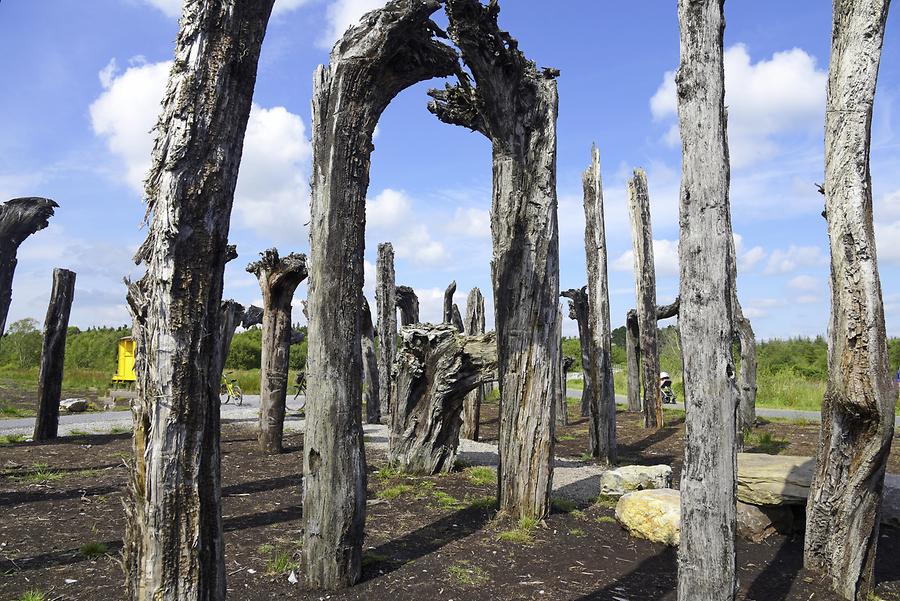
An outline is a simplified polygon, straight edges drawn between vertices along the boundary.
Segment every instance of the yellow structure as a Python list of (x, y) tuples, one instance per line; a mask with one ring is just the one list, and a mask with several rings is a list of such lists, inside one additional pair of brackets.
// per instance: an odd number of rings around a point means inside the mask
[(117, 371), (112, 378), (112, 382), (118, 384), (128, 384), (136, 381), (135, 364), (135, 355), (134, 357), (135, 343), (133, 337), (124, 337), (119, 340), (117, 344)]

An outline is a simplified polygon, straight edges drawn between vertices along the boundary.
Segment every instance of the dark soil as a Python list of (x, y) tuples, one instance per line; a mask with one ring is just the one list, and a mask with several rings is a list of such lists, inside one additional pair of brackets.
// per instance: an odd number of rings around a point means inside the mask
[[(488, 482), (474, 484), (471, 470), (433, 478), (405, 478), (384, 469), (384, 455), (369, 450), (369, 500), (363, 582), (349, 591), (329, 594), (302, 590), (302, 585), (287, 582), (292, 569), (302, 576), (296, 563), (301, 542), (300, 501), (301, 435), (287, 436), (288, 452), (274, 458), (256, 453), (253, 432), (228, 425), (223, 431), (224, 513), (229, 599), (252, 601), (288, 598), (307, 600), (511, 600), (515, 599), (640, 601), (651, 599), (674, 600), (677, 569), (676, 550), (630, 537), (612, 520), (613, 510), (603, 503), (581, 508), (563, 507), (515, 541), (500, 540), (500, 534), (516, 526), (496, 519), (490, 505), (495, 486)], [(43, 590), (47, 600), (123, 599), (122, 574), (118, 559), (123, 522), (122, 502), (127, 473), (124, 461), (130, 454), (129, 436), (72, 436), (51, 444), (24, 443), (0, 447), (0, 600), (15, 600), (27, 590)], [(815, 576), (802, 570), (802, 535), (772, 537), (760, 545), (737, 541), (741, 600), (837, 600)], [(680, 464), (682, 423), (677, 415), (668, 415), (670, 425), (654, 434), (643, 429), (637, 416), (621, 414), (617, 431), (622, 462)], [(883, 599), (900, 599), (900, 567), (894, 559), (900, 551), (900, 532), (883, 528), (877, 560), (878, 591)], [(770, 424), (763, 428), (776, 440), (765, 442), (766, 450), (783, 445), (782, 453), (811, 454), (817, 433), (816, 425)], [(581, 456), (586, 424), (578, 421), (559, 430), (558, 455)], [(486, 406), (483, 428), (488, 439), (496, 429), (496, 407)]]

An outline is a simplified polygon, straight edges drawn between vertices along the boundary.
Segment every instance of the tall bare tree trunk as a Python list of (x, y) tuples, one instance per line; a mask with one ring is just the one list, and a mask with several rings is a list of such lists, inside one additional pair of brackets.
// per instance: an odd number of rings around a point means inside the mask
[(735, 295), (733, 311), (735, 329), (740, 348), (740, 365), (737, 383), (740, 396), (738, 415), (738, 440), (739, 448), (743, 445), (743, 433), (751, 431), (756, 422), (757, 368), (758, 364), (756, 350), (755, 336), (749, 319), (744, 316), (739, 301)]
[(589, 369), (591, 362), (591, 339), (592, 335), (589, 311), (589, 302), (587, 294), (587, 286), (577, 289), (571, 289), (561, 292), (560, 295), (569, 299), (569, 317), (576, 322), (578, 326), (581, 354), (583, 387), (580, 407), (581, 417), (590, 417), (590, 407), (591, 399), (595, 397), (595, 383), (593, 379), (595, 373)]
[(636, 307), (640, 339), (643, 404), (645, 428), (659, 428), (663, 426), (663, 416), (659, 385), (659, 374), (658, 335), (656, 309), (656, 287), (652, 229), (650, 217), (650, 203), (646, 175), (642, 169), (635, 169), (633, 178), (628, 181), (629, 197), (629, 209), (631, 218), (637, 303)]
[[(361, 420), (361, 355), (359, 298), (363, 285), (365, 202), (368, 186), (372, 135), (383, 110), (399, 92), (417, 82), (453, 73), (458, 67), (456, 52), (435, 40), (431, 14), (441, 7), (438, 0), (390, 0), (383, 9), (370, 12), (334, 46), (328, 67), (320, 67), (314, 76), (310, 278), (308, 298), (309, 328), (308, 383), (309, 387), (304, 452), (303, 516), (304, 528), (303, 562), (305, 580), (310, 587), (336, 589), (354, 584), (360, 576), (366, 496), (366, 472)], [(389, 388), (390, 379), (380, 380), (380, 388)]]
[(142, 601), (224, 600), (225, 596), (219, 438), (219, 382), (216, 378), (218, 333), (230, 216), (261, 46), (273, 2), (269, 0), (187, 0), (184, 5), (171, 73), (159, 120), (146, 191), (150, 223), (148, 236), (135, 258), (149, 267), (143, 278), (129, 287), (128, 298), (134, 321), (138, 399), (134, 406), (134, 465), (126, 531), (124, 561), (130, 598)]
[[(480, 410), (485, 394), (485, 385), (480, 385), (465, 396), (463, 414), (463, 420), (460, 432), (461, 437), (475, 441), (479, 441)], [(467, 298), (465, 330), (470, 336), (476, 336), (485, 333), (485, 313), (484, 298), (479, 288), (475, 287), (470, 292)]]
[(676, 78), (682, 147), (682, 181), (680, 197), (680, 292), (679, 325), (684, 366), (686, 420), (684, 465), (681, 483), (681, 524), (678, 589), (678, 599), (697, 601), (729, 601), (735, 598), (736, 584), (734, 544), (736, 509), (736, 415), (739, 399), (732, 353), (734, 284), (731, 272), (733, 241), (730, 223), (729, 188), (730, 173), (724, 100), (723, 35), (725, 26), (722, 0), (678, 0), (681, 64)]
[(418, 298), (414, 290), (408, 286), (398, 286), (396, 289), (396, 299), (397, 307), (400, 311), (400, 325), (405, 326), (419, 323), (419, 303)]
[(599, 149), (592, 146), (591, 164), (582, 176), (584, 196), (588, 315), (590, 337), (587, 342), (589, 347), (588, 360), (583, 366), (583, 373), (591, 373), (592, 395), (589, 400), (589, 454), (608, 464), (615, 464), (617, 456), (616, 433), (616, 407), (614, 382), (611, 357), (612, 346), (607, 263), (607, 251)]
[(825, 134), (825, 179), (826, 211), (831, 249), (832, 306), (829, 333), (829, 377), (824, 400), (817, 463), (808, 501), (804, 560), (806, 566), (830, 577), (832, 587), (846, 599), (865, 601), (874, 586), (873, 567), (878, 539), (884, 475), (894, 429), (894, 406), (898, 396), (890, 378), (881, 287), (877, 264), (872, 211), (872, 187), (869, 167), (872, 113), (889, 0), (839, 1), (833, 3), (832, 53), (830, 61)]
[(396, 355), (397, 323), (396, 319), (397, 309), (393, 247), (391, 243), (383, 243), (378, 245), (378, 252), (376, 266), (376, 300), (378, 345), (379, 396), (379, 421), (381, 415), (388, 415), (393, 409), (391, 401), (391, 370)]
[(63, 378), (67, 330), (74, 294), (76, 274), (70, 270), (55, 268), (53, 274), (53, 281), (49, 305), (43, 328), (43, 339), (38, 388), (38, 409), (33, 437), (35, 441), (55, 439), (58, 433), (58, 425), (62, 382)]
[(59, 205), (51, 199), (37, 197), (14, 198), (0, 205), (0, 338), (4, 334), (6, 321), (11, 302), (13, 277), (17, 262), (16, 256), (18, 248), (27, 237), (38, 231), (47, 227), (49, 219)]
[(370, 306), (366, 297), (362, 294), (361, 303), (360, 331), (361, 335), (361, 349), (363, 361), (363, 375), (365, 382), (364, 402), (366, 407), (366, 421), (370, 424), (378, 424), (381, 418), (380, 411), (380, 377), (377, 356), (375, 350), (375, 334)]
[(498, 493), (500, 511), (515, 517), (541, 518), (549, 513), (554, 433), (553, 413), (558, 389), (556, 384), (559, 265), (556, 177), (558, 96), (554, 69), (540, 70), (519, 51), (517, 41), (497, 26), (498, 2), (483, 6), (479, 0), (446, 0), (450, 36), (459, 48), (478, 86), (474, 88), (463, 74), (457, 85), (430, 92), (435, 100), (429, 107), (442, 121), (479, 131), (491, 140), (493, 148), (493, 181), (492, 226), (494, 256), (492, 267), (498, 344), (501, 409), (499, 442)]
[(222, 301), (220, 306), (219, 327), (218, 343), (216, 351), (216, 355), (214, 364), (212, 368), (212, 376), (218, 375), (220, 381), (221, 379), (235, 332), (237, 326), (241, 324), (245, 316), (245, 309), (241, 304), (231, 299)]
[(443, 323), (448, 323), (454, 325), (461, 333), (466, 332), (458, 306), (452, 301), (457, 288), (457, 284), (454, 279), (444, 292), (443, 313)]
[(292, 334), (291, 318), (293, 297), (297, 287), (308, 275), (306, 255), (293, 253), (281, 258), (275, 247), (260, 253), (260, 260), (250, 263), (245, 270), (257, 277), (263, 297), (263, 317), (262, 326), (260, 400), (258, 442), (260, 450), (267, 454), (280, 454), (283, 449), (283, 434), (288, 384), (290, 349)]
[(569, 426), (566, 387), (566, 371), (564, 368), (564, 358), (562, 343), (562, 326), (563, 320), (561, 307), (558, 308), (557, 331), (557, 336), (559, 340), (557, 351), (557, 366), (556, 385), (559, 391), (555, 413), (556, 425)]
[(641, 352), (640, 345), (640, 330), (636, 310), (632, 309), (627, 312), (625, 327), (626, 331), (626, 359), (628, 412), (642, 412), (641, 389), (640, 356)]

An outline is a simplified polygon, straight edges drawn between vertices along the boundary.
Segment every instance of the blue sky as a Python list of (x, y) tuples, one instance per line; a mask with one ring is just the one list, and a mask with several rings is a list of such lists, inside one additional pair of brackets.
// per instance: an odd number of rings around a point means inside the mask
[[(122, 277), (140, 275), (129, 259), (143, 238), (140, 184), (149, 161), (151, 137), (177, 30), (179, 0), (6, 0), (0, 3), (0, 69), (7, 82), (0, 106), (0, 200), (31, 194), (52, 197), (62, 205), (48, 227), (21, 245), (10, 318), (44, 318), (53, 266), (68, 267), (79, 274), (71, 323), (81, 326), (127, 323)], [(559, 178), (562, 289), (585, 283), (580, 175), (589, 160), (592, 141), (601, 149), (610, 260), (610, 291), (614, 326), (620, 325), (634, 301), (625, 183), (634, 168), (645, 167), (649, 177), (660, 303), (669, 302), (677, 292), (677, 197), (681, 159), (671, 75), (679, 63), (676, 1), (505, 0), (500, 21), (538, 65), (560, 68)], [(822, 181), (822, 127), (831, 24), (829, 1), (731, 1), (726, 4), (726, 78), (733, 163), (732, 202), (734, 228), (739, 237), (739, 294), (760, 338), (825, 334), (828, 314), (828, 247), (821, 197), (812, 184)], [(424, 320), (439, 320), (441, 293), (451, 279), (459, 283), (457, 302), (463, 310), (468, 289), (478, 285), (490, 300), (490, 146), (480, 135), (442, 124), (426, 111), (426, 88), (443, 85), (438, 80), (406, 90), (386, 111), (377, 129), (368, 208), (366, 291), (372, 297), (376, 243), (392, 240), (397, 256), (397, 280), (418, 290)], [(256, 279), (242, 269), (262, 249), (275, 245), (283, 252), (308, 252), (309, 111), (312, 73), (338, 34), (380, 0), (278, 0), (263, 48), (231, 228), (240, 256), (227, 270), (225, 295), (246, 303), (261, 301)], [(900, 337), (900, 128), (900, 25), (895, 11), (889, 20), (875, 110), (872, 165), (879, 250), (889, 333)], [(566, 318), (565, 334), (576, 335), (575, 324)]]

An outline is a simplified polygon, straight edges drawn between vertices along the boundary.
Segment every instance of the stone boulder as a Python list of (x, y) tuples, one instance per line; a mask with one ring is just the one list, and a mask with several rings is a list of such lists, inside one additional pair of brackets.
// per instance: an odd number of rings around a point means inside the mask
[(77, 398), (71, 398), (60, 401), (60, 409), (70, 413), (79, 413), (87, 411), (89, 407), (89, 403), (87, 399)]
[(738, 453), (737, 497), (740, 501), (756, 506), (783, 505), (805, 505), (808, 497), (811, 481), (815, 468), (815, 459), (810, 457), (773, 455), (753, 453)]
[(667, 465), (657, 465), (651, 466), (631, 465), (605, 471), (600, 478), (600, 493), (609, 496), (620, 496), (635, 491), (655, 489), (668, 489), (672, 487), (672, 468)]
[(776, 506), (760, 507), (737, 501), (737, 534), (743, 538), (755, 543), (759, 543), (776, 532), (787, 534), (794, 531), (794, 514), (790, 506)]
[(680, 491), (669, 489), (652, 489), (633, 492), (623, 495), (619, 500), (615, 509), (615, 516), (619, 523), (633, 536), (673, 546), (678, 546), (680, 535)]

